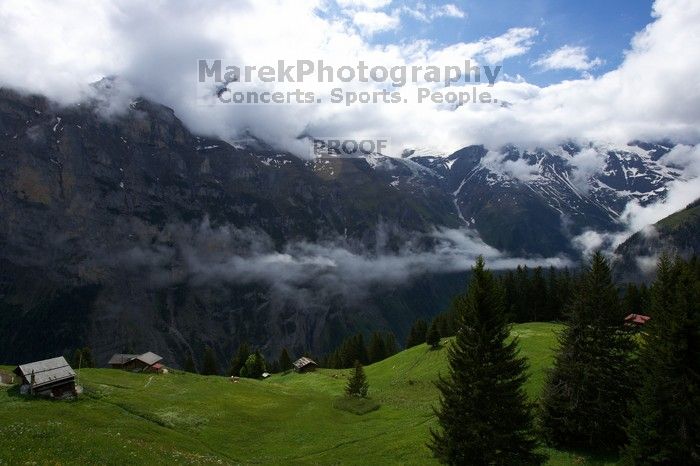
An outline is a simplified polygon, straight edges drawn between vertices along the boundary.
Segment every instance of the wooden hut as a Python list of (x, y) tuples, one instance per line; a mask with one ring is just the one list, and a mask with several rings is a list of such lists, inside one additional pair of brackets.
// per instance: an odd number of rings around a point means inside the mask
[(77, 395), (75, 383), (75, 373), (63, 356), (50, 359), (19, 365), (13, 372), (21, 378), (22, 384), (29, 393), (58, 398), (63, 397), (68, 395), (73, 396)]
[(163, 369), (163, 365), (159, 363), (164, 359), (160, 356), (150, 351), (139, 355), (131, 354), (115, 354), (110, 359), (108, 364), (115, 369), (120, 369), (135, 372), (161, 372)]
[(294, 370), (299, 373), (313, 371), (318, 367), (317, 363), (309, 358), (305, 357), (301, 357), (293, 363)]

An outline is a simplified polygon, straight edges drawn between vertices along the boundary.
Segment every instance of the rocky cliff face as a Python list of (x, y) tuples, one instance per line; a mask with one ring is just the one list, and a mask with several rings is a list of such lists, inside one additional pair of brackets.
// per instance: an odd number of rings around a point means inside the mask
[[(407, 315), (398, 323), (382, 316), (383, 300), (356, 308), (329, 300), (298, 302), (270, 295), (270, 286), (251, 279), (219, 280), (216, 273), (200, 273), (202, 268), (224, 267), (216, 258), (249, 253), (253, 243), (267, 251), (279, 250), (286, 242), (341, 237), (363, 248), (390, 247), (401, 243), (403, 232), (426, 231), (436, 224), (450, 224), (451, 202), (425, 180), (423, 197), (390, 185), (393, 178), (362, 160), (304, 161), (285, 153), (229, 145), (218, 140), (192, 135), (168, 108), (143, 100), (132, 101), (126, 113), (107, 116), (102, 102), (95, 101), (64, 109), (40, 97), (25, 97), (3, 89), (0, 93), (0, 212), (2, 332), (0, 360), (37, 357), (89, 343), (101, 362), (115, 351), (154, 349), (176, 364), (190, 351), (197, 357), (204, 345), (212, 345), (226, 358), (242, 338), (273, 353), (283, 344), (296, 351), (327, 349), (339, 335), (370, 322), (400, 331), (419, 313), (438, 311), (410, 305), (411, 293), (394, 298)], [(377, 235), (378, 225), (390, 225)], [(428, 283), (425, 294), (436, 293)]]

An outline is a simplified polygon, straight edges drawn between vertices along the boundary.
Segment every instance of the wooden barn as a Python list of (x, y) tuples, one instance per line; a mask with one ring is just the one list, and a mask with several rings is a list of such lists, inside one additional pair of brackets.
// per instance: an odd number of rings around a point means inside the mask
[(314, 371), (318, 367), (317, 363), (309, 358), (305, 357), (301, 357), (293, 363), (294, 371), (301, 373), (305, 372)]
[(23, 386), (28, 393), (57, 398), (68, 396), (76, 396), (75, 373), (64, 357), (59, 357), (20, 365), (13, 372), (20, 377)]
[(147, 352), (139, 355), (133, 354), (114, 354), (108, 363), (112, 368), (125, 370), (135, 372), (161, 372), (163, 369), (163, 365), (159, 363), (164, 359), (162, 357), (152, 352)]

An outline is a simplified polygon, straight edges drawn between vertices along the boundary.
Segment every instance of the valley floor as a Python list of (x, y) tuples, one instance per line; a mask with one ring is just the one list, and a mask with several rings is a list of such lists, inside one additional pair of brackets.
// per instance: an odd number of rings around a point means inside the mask
[[(16, 387), (0, 387), (0, 464), (257, 464), (435, 464), (426, 445), (430, 428), (435, 426), (432, 410), (438, 397), (433, 382), (446, 368), (446, 348), (432, 351), (422, 344), (366, 368), (372, 399), (380, 403), (380, 409), (360, 416), (333, 408), (334, 400), (342, 395), (348, 371), (322, 369), (314, 373), (275, 375), (264, 381), (243, 379), (234, 384), (224, 377), (208, 377), (177, 372), (164, 375), (133, 374), (109, 369), (82, 369), (77, 378), (86, 391), (77, 401), (51, 401), (21, 397)], [(527, 389), (534, 398), (541, 389), (545, 369), (550, 365), (558, 326), (544, 323), (514, 325), (513, 333), (519, 337), (523, 354), (529, 359), (531, 374)], [(574, 453), (546, 450), (552, 465), (615, 464), (614, 460), (594, 460)]]

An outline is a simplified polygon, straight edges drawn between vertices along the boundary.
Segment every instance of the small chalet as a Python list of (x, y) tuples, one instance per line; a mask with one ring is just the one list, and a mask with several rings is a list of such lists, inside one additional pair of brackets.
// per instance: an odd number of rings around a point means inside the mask
[(294, 370), (299, 373), (313, 371), (318, 367), (317, 363), (309, 358), (305, 357), (301, 357), (293, 363)]
[(624, 320), (626, 325), (637, 326), (643, 326), (646, 322), (650, 320), (649, 316), (638, 314), (629, 314)]
[(64, 357), (59, 357), (20, 365), (13, 372), (21, 378), (23, 392), (56, 398), (61, 398), (67, 396), (76, 396), (75, 373)]
[(160, 363), (163, 359), (162, 357), (152, 352), (147, 352), (139, 355), (133, 354), (117, 354), (113, 355), (108, 364), (115, 369), (120, 369), (135, 372), (163, 372), (164, 366)]

